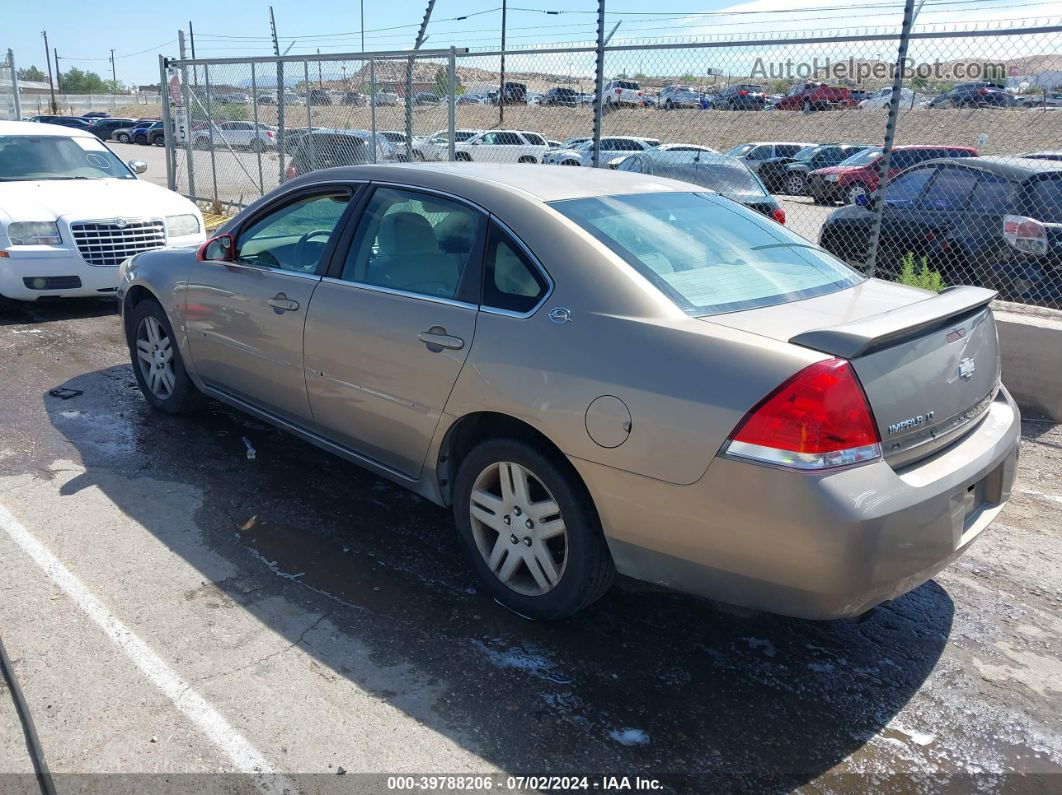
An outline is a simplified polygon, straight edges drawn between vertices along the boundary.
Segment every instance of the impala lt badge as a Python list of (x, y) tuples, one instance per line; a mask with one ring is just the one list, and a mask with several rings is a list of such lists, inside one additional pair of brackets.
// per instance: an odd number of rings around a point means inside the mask
[(936, 411), (931, 410), (922, 415), (918, 415), (890, 425), (887, 428), (889, 436), (921, 426), (933, 420)]
[(961, 378), (968, 380), (972, 377), (975, 371), (975, 364), (973, 358), (964, 358), (959, 362), (958, 369), (958, 373)]

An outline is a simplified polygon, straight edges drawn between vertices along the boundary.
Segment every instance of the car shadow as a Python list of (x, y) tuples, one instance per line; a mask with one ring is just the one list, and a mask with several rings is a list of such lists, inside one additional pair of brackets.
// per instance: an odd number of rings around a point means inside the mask
[(47, 323), (63, 320), (96, 317), (116, 314), (118, 310), (117, 300), (110, 298), (80, 298), (42, 299), (35, 302), (14, 301), (0, 296), (0, 326)]
[[(74, 377), (60, 386), (83, 392), (73, 400), (43, 396), (49, 419), (78, 453), (86, 471), (61, 486), (63, 495), (141, 477), (186, 485), (203, 495), (194, 518), (201, 542), (158, 516), (139, 488), (110, 488), (109, 499), (203, 574), (207, 584), (326, 667), (505, 771), (658, 776), (677, 791), (703, 792), (718, 788), (781, 792), (803, 785), (834, 767), (880, 732), (922, 686), (947, 644), (955, 608), (948, 594), (933, 581), (874, 612), (865, 622), (808, 622), (736, 610), (624, 579), (604, 599), (574, 619), (545, 623), (525, 620), (479, 595), (458, 551), (449, 513), (320, 450), (216, 403), (197, 415), (174, 417), (151, 411), (138, 393), (129, 366), (118, 366)], [(326, 613), (341, 638), (320, 642), (291, 616)], [(433, 685), (433, 699), (407, 695), (409, 679)], [(240, 575), (209, 583), (219, 556)], [(400, 666), (404, 684), (380, 680), (379, 664)], [(350, 648), (367, 650), (372, 672), (359, 659)]]

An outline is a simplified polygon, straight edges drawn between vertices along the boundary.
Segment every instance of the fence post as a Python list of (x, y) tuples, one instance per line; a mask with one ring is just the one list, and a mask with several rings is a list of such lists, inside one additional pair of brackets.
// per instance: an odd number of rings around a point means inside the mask
[(13, 93), (13, 102), (14, 116), (16, 121), (21, 120), (21, 107), (19, 95), (18, 77), (14, 57), (13, 50), (9, 48), (7, 52), (7, 59), (11, 77), (11, 82)]
[[(258, 96), (256, 78), (256, 64), (253, 60), (251, 63), (251, 79), (252, 99), (253, 115), (256, 131), (259, 129)], [(264, 195), (264, 181), (262, 157), (262, 146), (256, 147), (260, 195)]]
[(593, 120), (592, 164), (596, 169), (600, 164), (600, 151), (603, 104), (605, 45), (605, 0), (598, 0), (598, 9), (595, 78), (594, 111)]
[[(370, 58), (369, 62), (370, 74), (370, 111), (371, 131), (374, 141), (377, 132), (376, 109), (376, 92), (375, 59)], [(374, 145), (372, 148), (372, 161), (375, 165), (377, 161), (376, 149)], [(411, 140), (407, 139), (407, 147), (411, 147)]]
[(160, 86), (162, 90), (161, 104), (163, 127), (163, 138), (165, 145), (165, 153), (167, 180), (167, 189), (176, 190), (175, 164), (172, 155), (174, 151), (172, 141), (175, 138), (170, 109), (170, 97), (168, 92), (166, 75), (167, 67), (167, 60), (165, 55), (159, 54)]
[(879, 165), (877, 199), (874, 204), (874, 218), (864, 268), (866, 275), (871, 278), (875, 275), (884, 209), (884, 197), (888, 182), (890, 165), (903, 81), (903, 68), (906, 60), (910, 36), (915, 16), (914, 0), (905, 0), (905, 7), (895, 67), (882, 155)]
[[(312, 132), (313, 128), (312, 121), (312, 91), (310, 87), (309, 76), (309, 62), (307, 59), (304, 63), (304, 83), (306, 98), (307, 133), (304, 139), (308, 144), (310, 153), (311, 168), (316, 170), (316, 156)], [(373, 143), (375, 147), (375, 138)]]
[(192, 106), (189, 93), (187, 75), (187, 67), (183, 65), (186, 53), (184, 34), (183, 30), (178, 30), (179, 54), (183, 64), (180, 69), (181, 75), (182, 100), (187, 114), (185, 142), (188, 196), (197, 197), (197, 193), (195, 177), (195, 162), (193, 148), (193, 121)]
[(209, 69), (208, 65), (204, 64), (204, 83), (206, 99), (206, 110), (212, 178), (213, 196), (216, 203), (219, 198), (217, 184), (217, 174), (214, 135), (215, 124), (213, 110), (214, 104), (210, 84)]
[(286, 149), (285, 134), (285, 100), (284, 65), (283, 61), (277, 60), (277, 114), (278, 130), (277, 141), (278, 163), (278, 184), (283, 184), (285, 180), (285, 153)]
[(405, 133), (407, 141), (413, 141), (413, 82), (414, 60), (414, 56), (409, 56), (407, 62), (405, 86)]
[[(451, 45), (448, 58), (448, 88), (449, 92), (448, 115), (448, 161), (455, 161), (456, 110), (456, 93), (457, 87), (456, 64), (456, 48)], [(409, 159), (412, 160), (412, 140), (408, 140), (407, 145)]]

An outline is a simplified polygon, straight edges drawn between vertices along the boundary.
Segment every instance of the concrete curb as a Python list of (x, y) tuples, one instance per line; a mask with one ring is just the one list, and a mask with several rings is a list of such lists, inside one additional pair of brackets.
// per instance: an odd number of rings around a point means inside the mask
[(1062, 423), (1062, 311), (995, 300), (993, 306), (1000, 344), (1002, 363), (1002, 379), (1021, 409), (1039, 413)]

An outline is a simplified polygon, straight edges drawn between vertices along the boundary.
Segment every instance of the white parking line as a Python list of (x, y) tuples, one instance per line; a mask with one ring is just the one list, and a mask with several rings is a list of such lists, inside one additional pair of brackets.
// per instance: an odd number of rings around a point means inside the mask
[(254, 776), (257, 788), (264, 793), (293, 793), (298, 791), (289, 779), (276, 773), (263, 756), (216, 710), (150, 648), (109, 611), (106, 606), (6, 509), (0, 505), (0, 526), (6, 533), (88, 617), (92, 619), (156, 687), (222, 751), (227, 755), (239, 772)]

